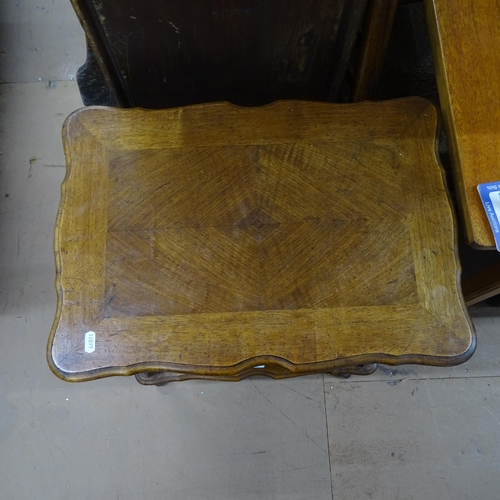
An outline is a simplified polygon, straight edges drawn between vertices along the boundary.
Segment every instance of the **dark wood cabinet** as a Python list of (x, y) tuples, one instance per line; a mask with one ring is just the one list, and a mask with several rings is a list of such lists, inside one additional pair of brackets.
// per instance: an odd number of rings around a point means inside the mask
[(177, 0), (118, 1), (108, 0), (71, 0), (85, 29), (90, 45), (120, 106), (159, 108), (223, 100), (243, 105), (259, 105), (279, 99), (337, 100), (356, 38), (363, 22), (368, 0), (199, 0), (195, 1)]

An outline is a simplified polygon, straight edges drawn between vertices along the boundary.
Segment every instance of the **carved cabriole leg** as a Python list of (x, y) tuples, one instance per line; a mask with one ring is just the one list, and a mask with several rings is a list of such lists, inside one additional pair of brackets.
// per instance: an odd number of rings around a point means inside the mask
[[(282, 367), (270, 366), (262, 365), (264, 368), (253, 368), (245, 370), (238, 374), (232, 375), (199, 375), (186, 373), (166, 372), (144, 372), (135, 375), (137, 381), (143, 385), (154, 385), (161, 386), (170, 382), (196, 379), (203, 380), (234, 381), (239, 381), (248, 377), (259, 375), (267, 376), (274, 379), (282, 379), (305, 375), (304, 373), (293, 373)], [(327, 372), (333, 375), (340, 375), (346, 378), (352, 374), (359, 375), (368, 375), (374, 372), (377, 368), (377, 364), (374, 363), (370, 364), (360, 365), (349, 367), (345, 367)]]

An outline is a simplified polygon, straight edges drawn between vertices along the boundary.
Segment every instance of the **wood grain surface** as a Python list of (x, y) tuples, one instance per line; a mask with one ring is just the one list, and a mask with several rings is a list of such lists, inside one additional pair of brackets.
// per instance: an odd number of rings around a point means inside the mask
[(498, 21), (500, 17), (500, 3), (483, 0), (425, 0), (426, 11), (433, 48), (440, 99), (449, 140), (453, 170), (462, 217), (468, 242), (479, 248), (494, 249), (494, 239), (477, 191), (477, 185), (481, 183), (500, 181), (500, 78), (500, 30)]
[(249, 0), (199, 0), (195, 3), (179, 0), (129, 0), (126, 5), (120, 0), (72, 0), (73, 6), (101, 68), (120, 105), (131, 107), (162, 108), (225, 100), (242, 105), (259, 105), (282, 99), (336, 100), (345, 77), (352, 49), (363, 21), (367, 0), (278, 0), (273, 2)]
[[(55, 235), (58, 309), (48, 347), (49, 363), (56, 374), (69, 381), (159, 371), (229, 379), (259, 372), (253, 367), (264, 364), (269, 373), (293, 375), (324, 371), (337, 371), (342, 367), (381, 362), (393, 364), (410, 362), (448, 365), (464, 361), (474, 352), (474, 334), (460, 292), (454, 220), (442, 174), (435, 155), (436, 113), (430, 102), (417, 98), (381, 103), (363, 103), (348, 105), (287, 101), (259, 108), (240, 108), (223, 103), (160, 111), (85, 108), (69, 116), (63, 134), (68, 165)], [(84, 336), (87, 331), (96, 332), (96, 351), (85, 353)]]
[(357, 102), (372, 98), (376, 86), (382, 69), (385, 54), (391, 33), (394, 18), (398, 4), (398, 0), (369, 0), (364, 25), (362, 31), (362, 36), (360, 44), (360, 52), (357, 59), (354, 81), (354, 86), (351, 97), (352, 102)]

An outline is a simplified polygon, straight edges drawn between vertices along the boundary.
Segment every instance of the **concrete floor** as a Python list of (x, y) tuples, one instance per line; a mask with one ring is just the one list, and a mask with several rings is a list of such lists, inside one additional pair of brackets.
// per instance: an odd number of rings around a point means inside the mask
[(471, 310), (478, 336), (478, 350), (469, 363), (453, 368), (400, 367), (393, 369), (382, 367), (374, 375), (343, 380), (324, 375), (277, 381), (257, 377), (237, 383), (198, 382), (173, 383), (163, 388), (143, 387), (130, 378), (114, 378), (78, 384), (63, 383), (50, 372), (45, 359), (45, 347), (56, 307), (52, 239), (65, 163), (59, 134), (65, 116), (82, 105), (74, 76), (85, 55), (83, 34), (67, 0), (3, 0), (0, 11), (0, 189), (0, 499), (83, 499), (302, 499), (500, 499), (500, 310), (486, 307)]

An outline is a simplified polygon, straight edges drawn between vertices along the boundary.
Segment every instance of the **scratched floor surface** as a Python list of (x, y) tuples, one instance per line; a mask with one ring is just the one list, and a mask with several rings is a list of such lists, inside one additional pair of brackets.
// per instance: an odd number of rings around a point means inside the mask
[(53, 229), (64, 171), (60, 131), (65, 116), (82, 105), (73, 74), (84, 58), (84, 39), (68, 1), (8, 0), (1, 8), (0, 79), (7, 83), (0, 85), (0, 372), (0, 499), (12, 500), (157, 499), (287, 499), (499, 499), (500, 482), (500, 312), (489, 307), (473, 312), (478, 335), (478, 351), (468, 364), (448, 369), (417, 367), (382, 368), (371, 377), (342, 380), (329, 376), (313, 376), (282, 381), (255, 378), (236, 383), (196, 382), (175, 383), (162, 388), (139, 386), (133, 379), (115, 378), (80, 384), (63, 383), (50, 372), (45, 360), (45, 346), (55, 310), (54, 267), (52, 248)]

